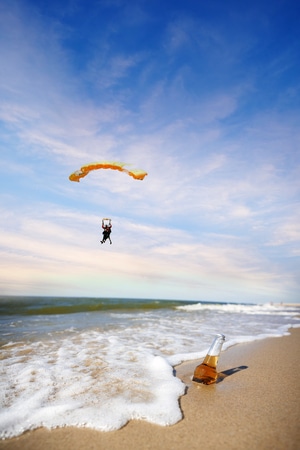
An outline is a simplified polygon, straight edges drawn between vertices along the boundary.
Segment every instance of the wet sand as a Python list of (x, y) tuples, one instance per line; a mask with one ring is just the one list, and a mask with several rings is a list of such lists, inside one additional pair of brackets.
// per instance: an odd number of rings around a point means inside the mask
[(221, 381), (214, 385), (204, 386), (191, 381), (194, 369), (201, 361), (188, 362), (176, 367), (176, 375), (183, 380), (187, 387), (186, 393), (180, 400), (184, 419), (171, 427), (162, 427), (141, 421), (131, 421), (121, 430), (110, 432), (100, 432), (88, 429), (67, 428), (51, 430), (39, 429), (10, 440), (0, 441), (0, 450), (94, 450), (98, 449), (113, 450), (178, 450), (298, 450), (300, 446), (300, 385), (299, 380), (300, 358), (300, 328), (291, 330), (291, 335), (278, 338), (273, 338), (235, 346), (223, 352), (220, 357), (218, 368), (222, 375)]

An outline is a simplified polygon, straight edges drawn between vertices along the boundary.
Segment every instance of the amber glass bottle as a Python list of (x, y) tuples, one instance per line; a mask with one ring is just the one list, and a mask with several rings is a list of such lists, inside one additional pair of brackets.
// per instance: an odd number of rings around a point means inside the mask
[(217, 334), (214, 339), (202, 364), (198, 365), (195, 369), (193, 377), (193, 381), (204, 384), (208, 385), (216, 382), (218, 377), (218, 374), (216, 369), (219, 357), (221, 352), (222, 346), (225, 340), (225, 336), (221, 334)]

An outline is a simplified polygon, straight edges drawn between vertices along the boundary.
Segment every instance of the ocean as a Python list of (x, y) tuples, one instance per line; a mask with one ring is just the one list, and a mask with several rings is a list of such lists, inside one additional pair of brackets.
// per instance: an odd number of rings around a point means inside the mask
[(174, 367), (182, 362), (204, 357), (215, 335), (222, 332), (226, 338), (223, 350), (237, 344), (272, 337), (278, 337), (288, 334), (289, 328), (300, 327), (299, 310), (298, 306), (217, 303), (163, 300), (108, 298), (10, 297), (1, 296), (0, 301), (0, 385), (0, 438), (7, 439), (40, 427), (52, 428), (69, 426), (89, 428), (104, 431), (119, 429), (132, 419), (143, 420), (163, 426), (173, 425), (183, 418), (178, 401), (185, 392), (185, 384), (174, 374)]

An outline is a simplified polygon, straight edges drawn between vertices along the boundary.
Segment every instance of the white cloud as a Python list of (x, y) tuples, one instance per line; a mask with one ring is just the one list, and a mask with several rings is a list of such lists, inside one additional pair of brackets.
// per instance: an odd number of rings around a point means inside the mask
[(278, 246), (288, 244), (293, 244), (298, 248), (298, 252), (300, 252), (300, 218), (296, 216), (284, 219), (283, 223), (279, 224), (280, 225), (274, 227), (271, 237), (270, 245)]

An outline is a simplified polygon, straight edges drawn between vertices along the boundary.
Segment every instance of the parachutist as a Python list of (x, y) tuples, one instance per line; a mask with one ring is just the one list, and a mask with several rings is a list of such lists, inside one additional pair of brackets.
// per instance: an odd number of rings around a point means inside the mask
[(111, 242), (109, 243), (112, 244), (112, 242), (110, 238), (111, 230), (112, 226), (111, 221), (110, 219), (106, 219), (110, 222), (107, 224), (106, 225), (103, 218), (102, 223), (102, 227), (104, 231), (103, 232), (103, 238), (101, 242), (101, 244), (105, 243), (107, 239)]

